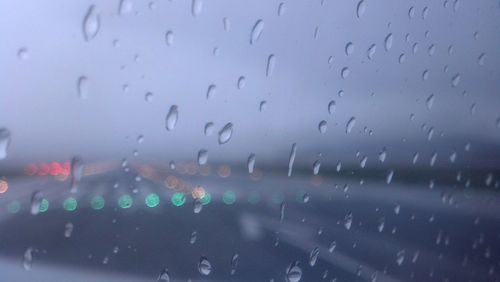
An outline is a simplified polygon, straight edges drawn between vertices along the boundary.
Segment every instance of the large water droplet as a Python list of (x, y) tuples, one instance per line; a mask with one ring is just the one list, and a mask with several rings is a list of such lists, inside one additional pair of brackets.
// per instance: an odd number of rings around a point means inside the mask
[(208, 100), (214, 97), (216, 93), (216, 85), (212, 84), (208, 86), (206, 94), (206, 99)]
[(259, 19), (254, 25), (251, 31), (250, 40), (250, 44), (252, 44), (256, 43), (259, 39), (262, 33), (264, 28), (264, 24), (263, 20)]
[(329, 102), (328, 106), (328, 110), (329, 114), (333, 114), (335, 112), (336, 108), (336, 102), (333, 100)]
[(170, 30), (165, 33), (165, 41), (167, 45), (168, 46), (172, 46), (174, 42), (174, 35), (173, 31)]
[(31, 196), (31, 200), (30, 213), (33, 215), (37, 215), (40, 211), (40, 207), (43, 197), (42, 198), (42, 193), (38, 191), (34, 191)]
[(233, 125), (232, 123), (228, 123), (219, 131), (218, 136), (218, 143), (222, 145), (230, 141), (231, 138), (233, 133)]
[(389, 33), (384, 40), (384, 46), (386, 51), (388, 51), (392, 48), (393, 42), (393, 37), (392, 33)]
[(351, 117), (348, 121), (346, 125), (346, 134), (349, 134), (352, 130), (355, 125), (356, 121), (356, 118), (355, 117)]
[(199, 16), (197, 15), (201, 14), (203, 6), (203, 1), (201, 0), (192, 0), (192, 7), (191, 12), (193, 16)]
[(316, 160), (313, 164), (313, 173), (314, 175), (318, 175), (321, 165), (321, 161), (320, 160)]
[(205, 136), (209, 136), (213, 133), (215, 126), (213, 122), (209, 122), (205, 124), (204, 128), (204, 132)]
[(289, 156), (288, 171), (288, 177), (292, 176), (293, 166), (296, 154), (296, 143), (293, 143), (292, 146), (291, 151)]
[(199, 165), (203, 165), (207, 163), (208, 157), (208, 151), (204, 149), (200, 149), (198, 153), (198, 159), (197, 157), (198, 163)]
[(327, 122), (324, 120), (322, 120), (318, 125), (318, 129), (321, 134), (324, 134), (326, 132), (327, 128)]
[(176, 105), (172, 105), (174, 106), (171, 106), (169, 111), (166, 117), (166, 128), (168, 131), (172, 131), (175, 127), (178, 119), (178, 108)]
[(246, 83), (246, 78), (244, 76), (240, 76), (238, 79), (237, 84), (237, 88), (239, 89), (243, 89), (245, 87)]
[(237, 254), (233, 254), (233, 255), (231, 259), (230, 270), (230, 274), (233, 275), (237, 272), (236, 271), (238, 265), (239, 255)]
[(359, 1), (359, 2), (357, 6), (356, 12), (357, 18), (361, 18), (365, 12), (366, 10), (366, 2), (363, 0)]
[(10, 144), (11, 138), (10, 132), (8, 129), (4, 128), (0, 128), (0, 160), (2, 160), (6, 158), (8, 153), (8, 149)]
[(266, 76), (269, 77), (270, 77), (274, 71), (276, 60), (276, 58), (274, 54), (270, 54), (267, 61)]
[(88, 96), (88, 78), (85, 76), (80, 76), (78, 80), (77, 85), (78, 95), (80, 99), (86, 99)]
[(309, 258), (309, 264), (311, 267), (315, 266), (317, 259), (319, 255), (319, 249), (320, 248), (316, 247), (312, 250), (311, 250)]
[(26, 271), (27, 271), (31, 270), (33, 258), (32, 252), (33, 254), (34, 250), (34, 249), (30, 247), (31, 248), (26, 249), (23, 256), (23, 266)]
[(94, 38), (97, 34), (99, 30), (100, 26), (100, 17), (94, 5), (91, 5), (88, 10), (84, 18), (83, 23), (83, 34), (86, 41), (88, 41)]
[(353, 43), (352, 42), (348, 42), (345, 47), (345, 54), (348, 56), (352, 55), (354, 51), (354, 47), (355, 48)]
[(247, 165), (249, 174), (252, 174), (253, 173), (256, 159), (255, 154), (251, 153), (253, 154), (250, 154), (247, 161)]
[(400, 251), (397, 254), (397, 256), (396, 261), (399, 266), (404, 262), (405, 258), (405, 251), (404, 249)]
[(166, 268), (162, 270), (157, 279), (157, 282), (170, 282), (170, 277), (169, 272), (167, 268)]
[(282, 16), (285, 13), (286, 7), (284, 2), (281, 2), (278, 7), (278, 16)]
[(349, 76), (350, 72), (349, 68), (348, 67), (344, 67), (343, 69), (342, 67), (341, 73), (341, 77), (342, 79), (346, 79)]
[(302, 274), (302, 269), (298, 266), (298, 262), (295, 262), (293, 263), (287, 267), (286, 271), (286, 275), (285, 278), (287, 282), (298, 282), (301, 280)]
[(147, 92), (144, 97), (146, 102), (152, 102), (153, 100), (153, 96), (154, 96), (152, 92)]
[(350, 230), (351, 226), (352, 226), (353, 216), (351, 212), (350, 212), (345, 216), (344, 221), (344, 227), (348, 230)]
[(207, 258), (202, 256), (200, 259), (198, 266), (198, 271), (199, 269), (200, 274), (205, 275), (209, 275), (212, 269), (212, 268), (211, 264)]
[(133, 8), (133, 2), (130, 0), (122, 0), (119, 2), (119, 6), (118, 11), (120, 15), (123, 15), (131, 13)]

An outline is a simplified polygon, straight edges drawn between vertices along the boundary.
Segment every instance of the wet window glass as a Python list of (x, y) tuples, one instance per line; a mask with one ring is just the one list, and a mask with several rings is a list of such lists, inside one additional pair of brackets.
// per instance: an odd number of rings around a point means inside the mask
[(496, 0), (385, 0), (298, 0), (240, 1), (220, 0), (0, 1), (0, 236), (0, 281), (108, 281), (191, 281), (346, 282), (353, 281), (500, 281), (500, 2)]

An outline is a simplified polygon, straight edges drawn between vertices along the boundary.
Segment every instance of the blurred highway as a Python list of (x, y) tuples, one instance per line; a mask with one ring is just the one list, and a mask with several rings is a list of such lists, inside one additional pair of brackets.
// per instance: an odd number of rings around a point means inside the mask
[[(496, 191), (453, 188), (449, 185), (436, 184), (431, 189), (420, 184), (411, 185), (395, 181), (387, 185), (386, 179), (368, 178), (360, 184), (361, 177), (313, 177), (298, 173), (289, 178), (278, 173), (260, 178), (258, 170), (251, 176), (226, 166), (204, 170), (195, 165), (179, 166), (174, 170), (131, 163), (125, 170), (118, 165), (94, 165), (96, 173), (86, 167), (86, 174), (78, 184), (78, 190), (71, 192), (69, 179), (62, 181), (50, 176), (18, 177), (10, 180), (8, 190), (0, 195), (0, 276), (2, 281), (155, 281), (163, 269), (167, 268), (171, 281), (286, 281), (286, 268), (297, 260), (302, 271), (302, 281), (367, 281), (498, 281), (500, 201)], [(200, 257), (206, 257), (212, 266), (207, 277), (198, 272)], [(194, 204), (193, 197), (198, 197), (203, 206), (199, 213), (194, 212), (201, 206)], [(310, 257), (316, 247), (319, 254), (314, 264)], [(237, 253), (237, 263), (231, 263)], [(33, 205), (39, 209), (31, 213)]]

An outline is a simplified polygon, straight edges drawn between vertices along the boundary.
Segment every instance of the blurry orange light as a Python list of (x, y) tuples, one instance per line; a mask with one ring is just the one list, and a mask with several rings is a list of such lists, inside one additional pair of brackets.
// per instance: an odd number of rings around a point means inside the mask
[(221, 177), (226, 178), (224, 177), (229, 177), (231, 174), (231, 168), (227, 165), (221, 165), (218, 170), (218, 175)]
[(0, 182), (0, 194), (2, 194), (8, 191), (8, 182), (5, 180), (1, 179)]
[(204, 188), (200, 186), (197, 186), (197, 187), (193, 189), (192, 193), (192, 197), (196, 199), (200, 199), (204, 197), (206, 193)]

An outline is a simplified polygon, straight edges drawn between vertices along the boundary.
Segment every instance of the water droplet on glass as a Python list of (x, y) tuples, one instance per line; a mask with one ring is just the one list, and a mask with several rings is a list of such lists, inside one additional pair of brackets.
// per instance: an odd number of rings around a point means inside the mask
[(205, 124), (204, 128), (204, 132), (205, 136), (210, 136), (214, 131), (215, 126), (213, 122), (209, 122)]
[(397, 254), (397, 256), (396, 261), (399, 266), (404, 262), (405, 258), (405, 251), (404, 249), (400, 251)]
[(0, 128), (0, 160), (2, 160), (6, 158), (8, 153), (8, 149), (10, 144), (11, 139), (11, 135), (9, 130), (5, 128)]
[(347, 230), (351, 230), (350, 229), (352, 225), (353, 216), (351, 212), (350, 212), (345, 216), (344, 221), (344, 226)]
[(27, 49), (25, 48), (20, 48), (17, 53), (17, 55), (18, 59), (22, 60), (26, 60), (29, 59), (29, 53)]
[(391, 170), (387, 173), (386, 179), (386, 183), (389, 184), (392, 182), (393, 174), (394, 176), (394, 172), (395, 171)]
[(240, 76), (238, 79), (237, 84), (237, 88), (240, 89), (244, 88), (246, 84), (246, 78), (244, 76)]
[(366, 2), (363, 0), (362, 0), (358, 2), (356, 12), (357, 18), (361, 18), (365, 12), (366, 10)]
[(250, 154), (247, 161), (247, 165), (249, 174), (252, 174), (253, 173), (256, 159), (255, 154), (251, 153), (253, 154)]
[(288, 177), (290, 177), (292, 175), (293, 167), (294, 162), (296, 153), (296, 143), (293, 143), (292, 146), (291, 151), (289, 156), (288, 171)]
[(230, 22), (228, 18), (226, 17), (224, 17), (223, 20), (223, 25), (224, 31), (228, 32), (230, 29)]
[(250, 44), (252, 44), (256, 43), (259, 39), (262, 33), (264, 28), (264, 24), (263, 20), (259, 19), (254, 25), (251, 31), (250, 40)]
[(345, 54), (348, 56), (352, 55), (354, 51), (355, 46), (354, 45), (352, 42), (348, 42), (345, 47)]
[(320, 169), (321, 163), (321, 161), (320, 160), (316, 160), (313, 164), (313, 173), (314, 175), (318, 175)]
[(456, 73), (458, 74), (455, 74), (452, 78), (451, 83), (452, 87), (457, 87), (460, 82), (461, 77), (460, 74)]
[(332, 241), (329, 245), (328, 250), (330, 253), (333, 253), (334, 249), (335, 251), (336, 245), (336, 241)]
[(193, 205), (193, 211), (196, 215), (197, 214), (201, 212), (203, 207), (203, 203), (199, 200), (201, 199), (196, 198), (195, 200), (194, 198)]
[(267, 108), (267, 101), (263, 100), (265, 101), (261, 101), (259, 105), (259, 111), (262, 112)]
[(267, 61), (266, 76), (269, 77), (270, 77), (274, 71), (275, 66), (276, 62), (276, 58), (274, 54), (270, 54)]
[(192, 7), (191, 12), (193, 16), (199, 16), (197, 15), (201, 14), (203, 6), (203, 1), (201, 0), (193, 0), (192, 3)]
[(236, 271), (238, 265), (239, 255), (237, 254), (233, 254), (233, 255), (231, 259), (230, 270), (230, 274), (233, 275), (237, 272)]
[(169, 111), (166, 117), (166, 128), (168, 131), (172, 131), (175, 127), (178, 119), (178, 108), (176, 105), (172, 105), (174, 106), (171, 106)]
[(346, 125), (346, 134), (349, 134), (352, 130), (355, 125), (356, 121), (356, 118), (355, 117), (351, 117), (348, 121)]
[(88, 96), (88, 78), (85, 76), (80, 76), (77, 83), (78, 95), (80, 99), (86, 99)]
[(485, 64), (485, 53), (481, 53), (478, 57), (477, 59), (477, 63), (482, 66)]
[(30, 213), (33, 215), (37, 215), (40, 211), (40, 207), (43, 197), (42, 198), (42, 193), (38, 191), (34, 191), (31, 196), (31, 200)]
[(211, 264), (207, 258), (202, 256), (200, 259), (198, 266), (198, 271), (203, 275), (209, 275), (212, 269), (212, 268)]
[(78, 157), (73, 157), (71, 161), (71, 186), (70, 188), (73, 193), (77, 191), (78, 187), (78, 185), (83, 175), (84, 168), (83, 161)]
[(367, 165), (366, 164), (368, 158), (365, 154), (365, 157), (364, 155), (360, 162), (360, 167), (363, 168)]
[(133, 7), (133, 2), (130, 0), (121, 0), (119, 4), (119, 6), (118, 11), (120, 15), (123, 15), (128, 14), (132, 11)]
[(381, 151), (380, 150), (378, 158), (381, 163), (383, 163), (385, 161), (387, 153), (386, 154), (386, 149), (384, 146)]
[(317, 259), (319, 255), (319, 249), (320, 248), (316, 247), (312, 250), (311, 251), (309, 257), (309, 265), (312, 267), (314, 267), (316, 263)]
[(367, 57), (371, 60), (372, 60), (374, 55), (376, 51), (376, 44), (373, 44), (368, 48), (367, 53)]
[(170, 31), (170, 30), (165, 33), (165, 41), (167, 45), (168, 46), (172, 46), (174, 42), (174, 35), (173, 31)]
[(142, 135), (138, 135), (137, 138), (137, 142), (138, 144), (142, 144), (144, 141), (144, 136)]
[(72, 234), (74, 227), (72, 223), (71, 222), (67, 222), (65, 226), (64, 235), (66, 238), (70, 238)]
[(336, 102), (333, 100), (329, 102), (328, 106), (328, 110), (329, 114), (333, 114), (335, 112), (336, 108)]
[(399, 56), (398, 60), (399, 64), (401, 64), (405, 61), (406, 57), (407, 56), (403, 53)]
[(281, 2), (278, 7), (278, 16), (280, 16), (284, 15), (286, 8), (285, 3), (283, 2)]
[(198, 163), (199, 165), (203, 165), (207, 163), (208, 157), (208, 151), (204, 149), (200, 149), (198, 153), (198, 159), (197, 157)]
[(384, 46), (386, 51), (388, 51), (392, 48), (393, 42), (393, 37), (392, 33), (389, 33), (384, 40)]
[(284, 202), (282, 202), (280, 206), (280, 222), (283, 222), (285, 214), (286, 203)]
[(190, 240), (190, 244), (194, 244), (196, 242), (197, 238), (197, 233), (198, 232), (194, 231), (191, 233)]
[(157, 282), (170, 282), (170, 277), (169, 272), (167, 268), (166, 268), (162, 270), (157, 279)]
[(151, 92), (147, 92), (144, 97), (145, 97), (145, 101), (148, 102), (152, 102), (153, 100), (153, 93)]
[(430, 110), (433, 106), (435, 98), (434, 94), (431, 94), (426, 100), (426, 105), (428, 110)]
[(341, 73), (341, 77), (342, 79), (346, 79), (349, 76), (350, 72), (349, 68), (348, 67), (344, 67), (343, 69), (342, 67)]
[(285, 278), (287, 282), (298, 282), (301, 280), (302, 274), (302, 269), (298, 266), (298, 262), (295, 262), (293, 263), (287, 267), (286, 271), (286, 275)]
[(33, 257), (32, 252), (33, 254), (34, 249), (30, 247), (31, 248), (26, 249), (23, 256), (23, 266), (26, 271), (27, 271), (31, 270)]
[(218, 136), (218, 143), (221, 145), (226, 143), (229, 142), (232, 136), (233, 130), (233, 125), (232, 123), (228, 123), (219, 131)]
[(324, 120), (322, 120), (318, 125), (318, 129), (321, 134), (324, 134), (326, 132), (327, 128), (327, 122)]
[(91, 5), (88, 10), (84, 18), (83, 23), (83, 34), (86, 41), (88, 41), (94, 38), (97, 34), (99, 30), (100, 26), (100, 17), (94, 5)]

